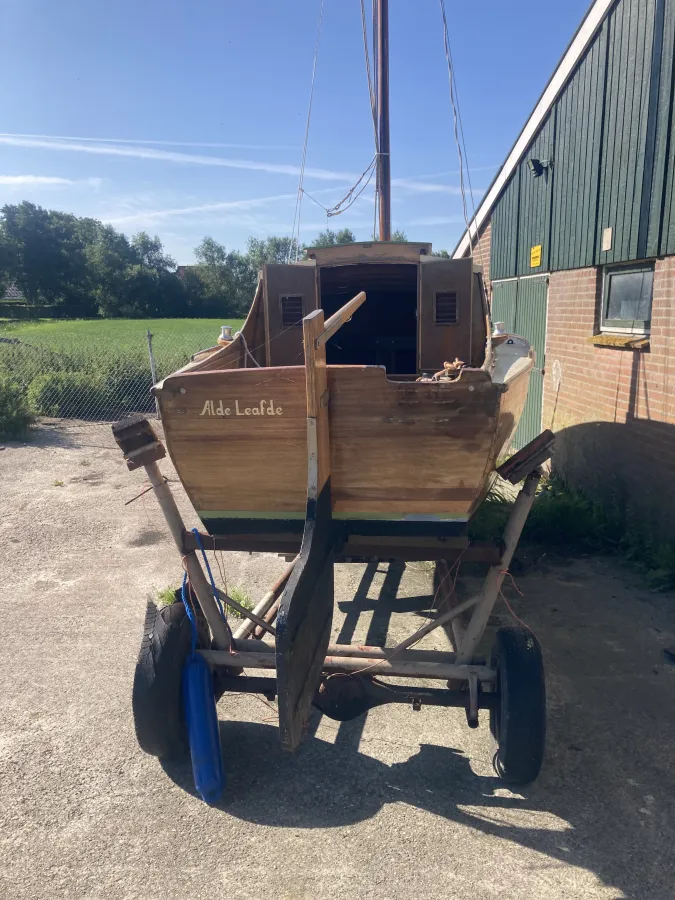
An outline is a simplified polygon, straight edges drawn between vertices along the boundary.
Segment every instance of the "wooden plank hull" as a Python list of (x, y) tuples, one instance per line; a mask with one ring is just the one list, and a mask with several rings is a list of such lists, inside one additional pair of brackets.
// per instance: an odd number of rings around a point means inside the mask
[[(455, 382), (390, 381), (380, 367), (327, 366), (331, 466), (333, 518), (372, 527), (360, 533), (392, 533), (383, 526), (388, 522), (429, 522), (428, 533), (445, 523), (465, 522), (488, 489), (497, 459), (504, 453), (522, 411), (527, 392), (529, 368), (518, 374), (507, 386), (495, 384), (483, 370), (464, 370)], [(167, 378), (157, 390), (169, 452), (190, 499), (210, 533), (302, 532), (307, 496), (307, 460), (305, 366), (179, 372)]]

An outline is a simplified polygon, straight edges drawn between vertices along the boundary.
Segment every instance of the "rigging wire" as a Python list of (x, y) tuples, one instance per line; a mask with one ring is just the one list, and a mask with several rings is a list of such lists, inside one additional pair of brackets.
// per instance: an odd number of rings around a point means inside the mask
[(295, 260), (299, 259), (300, 226), (301, 208), (303, 192), (304, 175), (306, 160), (314, 90), (320, 43), (324, 6), (324, 0), (320, 0), (320, 4), (314, 57), (312, 70), (309, 99), (303, 147), (300, 170), (298, 190), (294, 216), (292, 233), (287, 260), (289, 262), (293, 250), (295, 234), (297, 229), (297, 238), (295, 244)]
[[(370, 56), (368, 46), (368, 32), (366, 19), (365, 0), (360, 0), (361, 17), (364, 53), (369, 95), (373, 123), (375, 154), (375, 171), (379, 170), (379, 148), (378, 115), (376, 79), (376, 72), (371, 67)], [(376, 51), (376, 0), (372, 0), (373, 51), (375, 61)], [(379, 193), (376, 185), (374, 197), (373, 240), (376, 236)], [(372, 177), (372, 172), (368, 179), (368, 183)]]
[[(375, 151), (379, 154), (379, 142), (377, 112), (377, 99), (373, 79), (371, 72), (370, 57), (368, 46), (368, 37), (365, 8), (365, 0), (360, 0), (361, 15), (364, 52), (366, 70), (371, 110), (373, 122)], [(375, 0), (373, 0), (373, 7), (374, 9)]]
[[(471, 222), (475, 221), (476, 207), (471, 179), (462, 120), (460, 115), (454, 66), (450, 46), (445, 0), (439, 0), (443, 22), (444, 44), (449, 81), (450, 97), (453, 113), (454, 134), (458, 153), (460, 169), (460, 188), (462, 200), (463, 213), (469, 239), (470, 257), (474, 252), (474, 241), (468, 214), (464, 176), (465, 169), (470, 193), (472, 212)], [(481, 259), (483, 264), (483, 249), (478, 243), (478, 235), (476, 230), (476, 243), (479, 247)]]
[[(379, 48), (377, 37), (379, 26), (377, 0), (372, 0), (372, 31), (373, 51), (372, 55), (373, 59), (373, 88), (375, 117), (375, 121), (379, 122)], [(379, 156), (376, 177), (373, 229), (373, 240), (376, 240), (377, 230), (377, 224), (379, 215), (380, 193), (380, 173)], [(379, 152), (379, 132), (377, 132), (377, 138), (376, 151)]]

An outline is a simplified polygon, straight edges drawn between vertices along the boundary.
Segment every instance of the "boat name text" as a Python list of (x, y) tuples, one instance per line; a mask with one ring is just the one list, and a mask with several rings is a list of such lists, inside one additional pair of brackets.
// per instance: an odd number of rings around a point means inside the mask
[(200, 416), (261, 416), (265, 415), (270, 416), (283, 415), (283, 408), (274, 404), (273, 400), (263, 400), (256, 406), (248, 407), (240, 407), (238, 399), (234, 401), (234, 407), (225, 406), (223, 401), (206, 400)]

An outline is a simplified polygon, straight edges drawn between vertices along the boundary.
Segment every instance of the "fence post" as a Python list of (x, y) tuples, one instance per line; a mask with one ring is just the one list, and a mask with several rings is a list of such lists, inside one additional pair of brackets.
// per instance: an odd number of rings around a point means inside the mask
[[(152, 340), (153, 336), (149, 329), (146, 332), (150, 366), (152, 381), (153, 385), (157, 383), (158, 379), (157, 378), (156, 366), (153, 351)], [(157, 418), (161, 420), (161, 416), (159, 404), (156, 396), (154, 399)]]

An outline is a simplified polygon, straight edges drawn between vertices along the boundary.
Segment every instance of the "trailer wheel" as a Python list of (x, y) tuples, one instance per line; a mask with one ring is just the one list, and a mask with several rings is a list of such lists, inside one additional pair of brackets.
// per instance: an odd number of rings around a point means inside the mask
[(504, 781), (513, 784), (526, 784), (535, 780), (540, 771), (544, 755), (546, 722), (545, 681), (541, 649), (536, 637), (527, 629), (517, 626), (508, 626), (498, 630), (492, 654), (492, 664), (497, 670), (496, 690), (499, 698), (496, 707), (490, 711), (490, 729), (499, 746), (494, 761), (497, 772)]
[(135, 672), (132, 694), (132, 704), (137, 740), (142, 750), (161, 759), (175, 758), (185, 755), (188, 749), (187, 732), (184, 718), (181, 685), (183, 665), (191, 649), (191, 625), (182, 602), (176, 602), (159, 610), (153, 602), (148, 602), (143, 637)]

